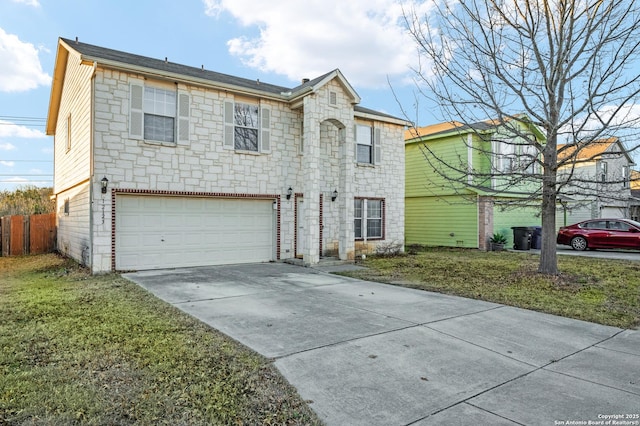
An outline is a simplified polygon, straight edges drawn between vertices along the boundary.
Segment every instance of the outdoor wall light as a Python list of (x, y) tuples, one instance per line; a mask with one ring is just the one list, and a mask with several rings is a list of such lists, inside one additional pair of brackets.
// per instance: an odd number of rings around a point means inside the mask
[(286, 198), (288, 200), (290, 200), (293, 193), (293, 191), (292, 187), (289, 187), (287, 191)]
[(334, 190), (331, 197), (331, 201), (334, 202), (336, 199), (338, 195), (338, 193), (337, 189), (335, 190)]
[(101, 192), (104, 194), (108, 193), (107, 192), (108, 182), (109, 182), (106, 176), (102, 178), (100, 182), (101, 182)]

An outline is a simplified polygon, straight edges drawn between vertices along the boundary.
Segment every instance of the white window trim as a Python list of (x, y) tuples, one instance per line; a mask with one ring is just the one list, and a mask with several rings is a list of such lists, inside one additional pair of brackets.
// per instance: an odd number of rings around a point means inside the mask
[[(385, 236), (385, 200), (382, 198), (376, 198), (354, 197), (354, 205), (356, 200), (362, 201), (362, 217), (355, 217), (355, 204), (354, 207), (354, 239), (357, 241), (380, 240), (384, 240)], [(381, 224), (380, 229), (381, 233), (380, 236), (374, 236), (372, 237), (368, 236), (368, 220), (380, 220)], [(376, 201), (380, 203), (380, 218), (369, 218), (368, 211), (368, 201)], [(361, 237), (355, 237), (355, 220), (361, 220)]]
[[(255, 104), (253, 103), (242, 101), (237, 102), (233, 101), (224, 101), (224, 124), (225, 128), (223, 146), (226, 149), (233, 150), (242, 153), (271, 153), (271, 137), (270, 133), (271, 123), (271, 111), (269, 107), (263, 105), (259, 102)], [(238, 149), (235, 148), (235, 126), (236, 128), (234, 113), (236, 103), (257, 106), (258, 108), (258, 123), (256, 129), (258, 133), (257, 151)]]
[(169, 92), (173, 92), (172, 90), (159, 85), (136, 83), (130, 83), (130, 89), (129, 134), (130, 138), (144, 141), (153, 144), (158, 144), (171, 146), (175, 146), (179, 144), (188, 144), (190, 140), (190, 96), (187, 91), (175, 89), (175, 113), (172, 117), (174, 121), (173, 126), (173, 142), (145, 138), (144, 133), (144, 120), (145, 112), (144, 97), (145, 87), (163, 90)]
[[(382, 160), (381, 139), (381, 128), (377, 127), (372, 123), (371, 124), (355, 123), (354, 128), (354, 160), (359, 165), (369, 165), (371, 166), (380, 164)], [(362, 162), (358, 160), (358, 147), (361, 145), (371, 146), (371, 154), (370, 152), (371, 162)], [(371, 133), (370, 140), (370, 144), (360, 144), (358, 138), (358, 127), (365, 127), (369, 128)]]

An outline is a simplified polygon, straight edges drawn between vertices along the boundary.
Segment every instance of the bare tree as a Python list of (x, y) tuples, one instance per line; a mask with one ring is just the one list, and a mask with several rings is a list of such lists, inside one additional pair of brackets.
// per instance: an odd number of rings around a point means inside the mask
[[(556, 205), (563, 190), (576, 191), (594, 190), (594, 180), (574, 173), (580, 151), (608, 137), (621, 137), (627, 145), (620, 145), (627, 154), (638, 148), (637, 134), (639, 110), (634, 103), (640, 91), (638, 55), (640, 51), (640, 13), (636, 2), (573, 0), (429, 0), (404, 13), (407, 26), (418, 48), (421, 66), (415, 69), (419, 94), (439, 104), (444, 121), (458, 120), (461, 126), (476, 128), (482, 123), (498, 126), (512, 132), (514, 137), (528, 144), (529, 148), (517, 157), (526, 164), (508, 170), (492, 168), (491, 175), (503, 173), (505, 185), (517, 185), (524, 180), (536, 181), (539, 189), (530, 195), (540, 200), (543, 233), (539, 272), (549, 274), (558, 273), (555, 241)], [(463, 162), (441, 166), (444, 175), (461, 177), (481, 171), (466, 169)], [(534, 124), (544, 135), (542, 142), (512, 123)], [(425, 144), (425, 157), (435, 165), (439, 161)], [(537, 163), (537, 173), (523, 172)]]

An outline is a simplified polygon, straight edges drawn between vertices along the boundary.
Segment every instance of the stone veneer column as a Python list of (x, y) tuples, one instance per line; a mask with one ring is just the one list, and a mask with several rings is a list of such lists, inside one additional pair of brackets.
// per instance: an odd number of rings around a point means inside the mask
[(493, 232), (493, 197), (489, 196), (478, 196), (478, 222), (479, 226), (478, 239), (479, 237), (478, 246), (480, 250), (487, 251), (490, 249), (489, 241), (492, 236)]
[(303, 261), (305, 265), (317, 264), (320, 258), (319, 247), (320, 238), (319, 219), (320, 207), (319, 203), (320, 191), (319, 185), (320, 177), (319, 161), (320, 153), (320, 126), (316, 103), (316, 96), (307, 96), (304, 100), (304, 117), (303, 121), (304, 153), (302, 162), (303, 192), (305, 206), (303, 219), (305, 227), (305, 245), (303, 255)]
[(340, 224), (339, 243), (339, 258), (342, 260), (353, 260), (355, 255), (354, 220), (353, 182), (355, 173), (354, 156), (354, 148), (353, 132), (347, 129), (353, 129), (353, 122), (345, 122), (346, 128), (341, 129), (340, 134), (340, 154), (341, 158), (340, 167), (339, 200), (339, 220)]

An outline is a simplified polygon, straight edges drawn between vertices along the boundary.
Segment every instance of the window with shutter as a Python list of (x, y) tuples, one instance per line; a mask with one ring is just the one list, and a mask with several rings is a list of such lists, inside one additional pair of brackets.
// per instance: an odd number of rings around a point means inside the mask
[(190, 137), (189, 132), (190, 100), (189, 94), (185, 92), (176, 93), (176, 91), (134, 83), (130, 87), (130, 113), (129, 134), (131, 138), (162, 142), (174, 143), (178, 141), (183, 143), (188, 142)]
[(190, 98), (188, 94), (181, 91), (178, 95), (178, 128), (177, 132), (178, 136), (178, 142), (183, 143), (188, 142), (190, 138), (189, 129), (190, 105)]
[(373, 164), (373, 151), (372, 128), (366, 125), (357, 124), (355, 134), (356, 132), (356, 159), (358, 163)]
[(373, 159), (374, 164), (380, 164), (382, 160), (381, 155), (381, 129), (375, 127), (374, 132), (374, 161)]
[(137, 84), (131, 84), (130, 91), (130, 114), (129, 133), (131, 138), (136, 139), (144, 139), (143, 126), (144, 119), (143, 106), (143, 102), (144, 86)]
[(260, 152), (270, 152), (271, 148), (270, 133), (270, 110), (264, 106), (261, 110), (261, 114), (260, 121), (261, 125), (260, 146)]
[(232, 102), (228, 101), (224, 103), (224, 120), (225, 126), (224, 143), (224, 147), (228, 149), (233, 149), (241, 151), (266, 152), (270, 152), (271, 148), (270, 129), (270, 109), (265, 107), (261, 108), (257, 105), (239, 102)]

